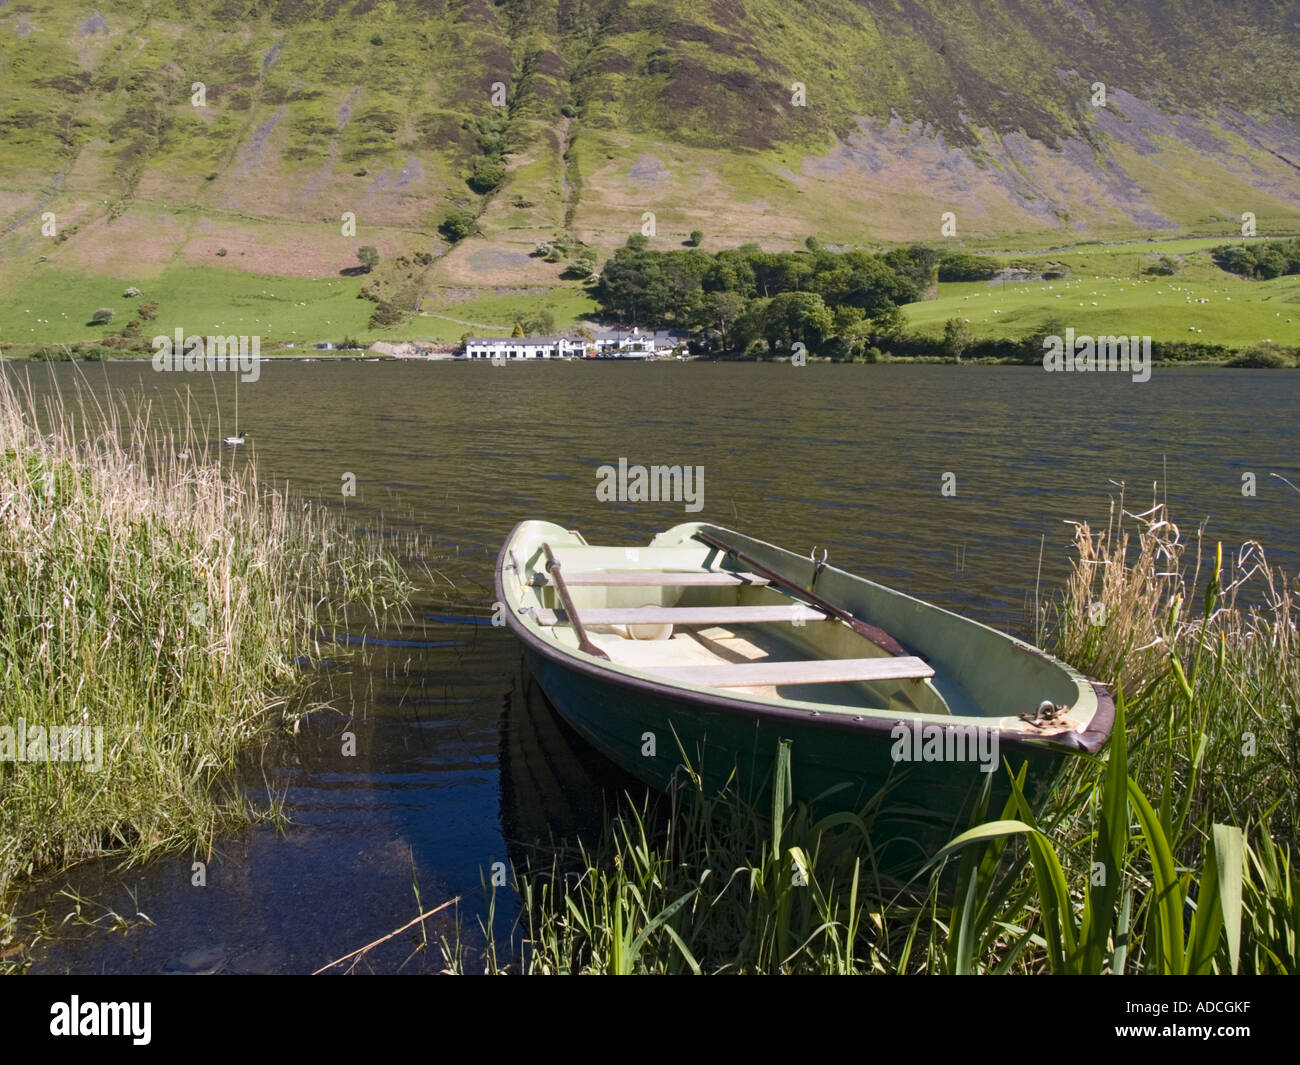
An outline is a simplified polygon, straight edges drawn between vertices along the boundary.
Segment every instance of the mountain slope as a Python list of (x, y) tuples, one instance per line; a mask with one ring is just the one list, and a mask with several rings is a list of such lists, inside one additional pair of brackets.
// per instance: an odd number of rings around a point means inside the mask
[[(810, 233), (839, 244), (941, 239), (940, 214), (954, 212), (957, 240), (1023, 246), (1158, 233), (1235, 233), (1248, 210), (1262, 231), (1300, 230), (1300, 13), (1286, 1), (1204, 6), (1190, 2), (907, 0), (667, 0), (445, 0), (236, 0), (79, 3), (73, 0), (0, 1), (0, 278), (30, 275), (40, 256), (63, 269), (137, 277), (175, 263), (324, 278), (354, 265), (357, 244), (375, 244), (385, 258), (425, 251), (441, 256), (417, 284), (489, 286), (554, 283), (563, 266), (528, 256), (536, 242), (564, 233), (607, 251), (654, 214), (655, 243), (674, 245), (699, 228), (708, 247), (758, 240), (771, 247), (794, 245)], [(477, 234), (452, 246), (438, 227), (453, 211), (477, 218)], [(42, 215), (54, 212), (58, 236), (42, 236)], [(342, 232), (345, 212), (356, 215), (356, 236)], [(1105, 83), (1106, 106), (1094, 106), (1095, 82)], [(202, 83), (206, 106), (193, 106), (195, 83)]]

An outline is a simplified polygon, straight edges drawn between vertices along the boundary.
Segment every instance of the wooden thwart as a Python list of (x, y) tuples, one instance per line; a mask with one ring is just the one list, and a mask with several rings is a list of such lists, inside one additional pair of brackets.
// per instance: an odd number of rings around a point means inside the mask
[[(768, 585), (769, 580), (754, 573), (741, 573), (722, 571), (671, 572), (642, 570), (638, 571), (582, 571), (565, 573), (564, 578), (569, 586), (630, 586), (667, 587)], [(537, 583), (546, 583), (539, 573)]]
[(769, 686), (916, 679), (934, 677), (934, 669), (913, 655), (858, 659), (837, 659), (784, 662), (767, 662), (697, 666), (646, 667), (648, 671), (669, 680), (694, 686), (727, 687)]
[[(777, 605), (755, 606), (681, 607), (593, 608), (583, 608), (580, 613), (580, 621), (587, 625), (669, 624), (691, 626), (702, 626), (759, 623), (773, 623), (818, 622), (827, 620), (827, 615), (812, 608), (798, 604), (791, 606)], [(564, 610), (535, 610), (534, 617), (541, 626), (552, 626), (568, 623), (570, 615)]]

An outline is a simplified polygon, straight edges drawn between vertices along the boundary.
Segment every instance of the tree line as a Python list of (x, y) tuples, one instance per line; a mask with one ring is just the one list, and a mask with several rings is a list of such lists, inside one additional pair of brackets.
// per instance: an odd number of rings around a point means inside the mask
[(757, 243), (710, 253), (694, 247), (668, 251), (650, 251), (646, 237), (634, 235), (606, 262), (591, 290), (604, 317), (640, 327), (684, 329), (692, 333), (701, 349), (712, 353), (749, 352), (774, 354), (801, 342), (809, 352), (850, 358), (882, 339), (900, 334), (905, 325), (900, 306), (919, 300), (938, 279), (942, 256), (935, 249), (919, 244), (878, 253), (856, 250), (835, 252), (809, 237), (802, 252), (765, 252)]
[(1211, 249), (1211, 256), (1216, 265), (1228, 272), (1259, 280), (1300, 273), (1300, 237), (1285, 240), (1271, 241), (1253, 245), (1231, 244), (1221, 245)]

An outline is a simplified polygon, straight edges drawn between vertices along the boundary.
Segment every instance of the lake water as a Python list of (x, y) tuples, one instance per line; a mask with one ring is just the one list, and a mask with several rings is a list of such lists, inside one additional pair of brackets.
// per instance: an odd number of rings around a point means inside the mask
[[(30, 900), (57, 920), (73, 906), (59, 891), (67, 885), (124, 915), (142, 911), (154, 921), (123, 934), (77, 926), (37, 950), (36, 972), (299, 972), (312, 970), (395, 929), (425, 909), (460, 894), (462, 922), (471, 928), (484, 910), (482, 882), (496, 864), (546, 852), (522, 846), (551, 829), (567, 833), (598, 819), (600, 803), (628, 784), (553, 720), (523, 673), (513, 637), (489, 625), (494, 554), (517, 520), (543, 517), (582, 531), (589, 541), (636, 545), (682, 520), (709, 520), (802, 552), (824, 547), (833, 563), (1020, 635), (1031, 634), (1035, 578), (1042, 546), (1042, 597), (1056, 593), (1067, 568), (1072, 520), (1104, 524), (1110, 499), (1123, 483), (1130, 512), (1148, 509), (1156, 481), (1186, 533), (1204, 521), (1210, 546), (1256, 538), (1289, 574), (1300, 570), (1300, 493), (1269, 473), (1300, 483), (1300, 373), (1157, 368), (1145, 384), (1121, 375), (1055, 375), (1020, 367), (519, 363), (264, 363), (259, 381), (236, 385), (233, 375), (155, 373), (147, 363), (27, 368), (37, 392), (85, 383), (150, 394), (164, 419), (187, 384), (211, 441), (245, 428), (262, 477), (338, 508), (358, 527), (419, 531), (433, 578), (423, 578), (415, 622), (390, 631), (367, 669), (318, 671), (334, 688), (341, 716), (315, 716), (297, 738), (277, 746), (268, 778), (285, 792), (288, 828), (258, 827), (220, 841), (203, 887), (192, 886), (189, 854), (123, 873), (97, 862), (43, 886)], [(688, 513), (683, 503), (603, 503), (596, 497), (597, 467), (627, 463), (704, 467), (704, 509)], [(437, 951), (417, 953), (409, 932), (367, 955), (361, 969), (408, 972), (440, 967)], [(356, 757), (341, 754), (343, 730), (357, 733)], [(450, 932), (449, 911), (430, 922), (435, 932)], [(1241, 493), (1245, 472), (1258, 481), (1254, 498)], [(356, 477), (356, 497), (340, 495), (348, 473)]]

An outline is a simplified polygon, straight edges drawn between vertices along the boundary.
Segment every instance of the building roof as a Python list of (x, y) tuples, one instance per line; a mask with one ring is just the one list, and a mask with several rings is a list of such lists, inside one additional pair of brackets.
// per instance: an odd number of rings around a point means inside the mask
[(515, 344), (552, 345), (564, 341), (573, 342), (571, 337), (564, 336), (535, 335), (522, 337), (466, 337), (466, 343), (495, 344)]

